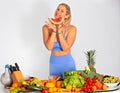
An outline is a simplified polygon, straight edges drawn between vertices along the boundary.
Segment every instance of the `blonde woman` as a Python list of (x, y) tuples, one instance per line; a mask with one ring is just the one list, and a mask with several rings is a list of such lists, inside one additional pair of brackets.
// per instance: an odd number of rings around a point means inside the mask
[(43, 33), (43, 40), (45, 45), (47, 49), (51, 51), (50, 60), (50, 75), (61, 76), (59, 77), (64, 78), (64, 72), (68, 71), (72, 71), (76, 70), (75, 62), (71, 54), (71, 48), (73, 45), (75, 41), (76, 37), (76, 28), (75, 26), (70, 24), (71, 18), (71, 13), (69, 5), (65, 4), (66, 3), (61, 3), (61, 5), (60, 3), (55, 11), (54, 17), (57, 18), (61, 17), (65, 19), (64, 20), (61, 24), (60, 23), (56, 29), (56, 25), (52, 24), (50, 21), (46, 22), (46, 23), (43, 27), (42, 29)]

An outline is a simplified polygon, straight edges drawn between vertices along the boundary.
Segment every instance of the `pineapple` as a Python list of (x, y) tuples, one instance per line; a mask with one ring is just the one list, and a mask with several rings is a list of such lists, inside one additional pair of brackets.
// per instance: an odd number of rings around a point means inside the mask
[(87, 60), (88, 66), (90, 70), (91, 71), (96, 73), (96, 68), (94, 67), (95, 65), (95, 58), (94, 60), (95, 54), (95, 50), (90, 50), (88, 51), (86, 52), (88, 53), (85, 53), (87, 57)]

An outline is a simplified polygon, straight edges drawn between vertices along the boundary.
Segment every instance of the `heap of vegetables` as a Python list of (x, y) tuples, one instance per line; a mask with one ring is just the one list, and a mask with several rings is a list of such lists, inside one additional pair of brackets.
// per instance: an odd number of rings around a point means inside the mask
[[(104, 80), (106, 79), (106, 78), (100, 74), (96, 72), (96, 69), (94, 67), (95, 63), (94, 58), (95, 50), (89, 50), (91, 51), (87, 51), (86, 56), (87, 54), (87, 60), (88, 64), (85, 68), (84, 70), (79, 70), (67, 72), (64, 72), (64, 79), (62, 79), (59, 77), (55, 78), (57, 79), (51, 80), (41, 80), (38, 78), (31, 78), (27, 80), (21, 81), (21, 82), (17, 84), (17, 83), (12, 84), (11, 88), (10, 89), (10, 93), (17, 93), (21, 92), (20, 93), (28, 91), (38, 91), (44, 93), (54, 93), (58, 92), (62, 93), (64, 88), (65, 90), (66, 91), (79, 92), (83, 91), (81, 92), (94, 92), (98, 90), (106, 90), (107, 88), (107, 87), (104, 83), (109, 81)], [(118, 82), (119, 78), (115, 78), (114, 80), (118, 79), (117, 80), (116, 82)]]
[(98, 73), (92, 72), (94, 71), (84, 70), (79, 70), (77, 71), (79, 75), (83, 76), (85, 78), (90, 78), (90, 79), (94, 78), (94, 77), (99, 79), (101, 83), (103, 81), (103, 77)]
[(79, 75), (74, 75), (76, 76), (70, 75), (72, 76), (66, 76), (62, 84), (63, 89), (64, 88), (68, 85), (72, 86), (74, 88), (75, 87), (79, 88), (83, 87), (83, 86), (85, 82), (84, 83), (84, 78)]
[(43, 86), (40, 79), (38, 78), (29, 78), (31, 79), (20, 81), (22, 82), (17, 83), (13, 83), (10, 89), (10, 93), (16, 93), (29, 90), (29, 91), (32, 90), (43, 91), (41, 90), (45, 87), (41, 87)]
[(62, 87), (65, 88), (69, 85), (70, 87), (71, 85), (71, 89), (75, 88), (79, 88), (79, 91), (92, 92), (96, 91), (97, 90), (102, 89), (103, 85), (102, 80), (103, 82), (103, 76), (102, 76), (98, 73), (91, 71), (90, 71), (89, 67), (85, 67), (85, 70), (79, 70), (67, 72), (64, 73), (65, 78), (62, 84)]

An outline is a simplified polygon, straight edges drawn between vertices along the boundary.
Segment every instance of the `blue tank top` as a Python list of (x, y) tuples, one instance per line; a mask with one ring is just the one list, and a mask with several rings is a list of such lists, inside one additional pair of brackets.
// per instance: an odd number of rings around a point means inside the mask
[(54, 46), (52, 50), (57, 51), (62, 51), (62, 49), (60, 43), (61, 42), (54, 42)]
[[(60, 43), (61, 42), (54, 42), (54, 45), (52, 50), (57, 51), (63, 51), (61, 46)], [(66, 28), (65, 30), (64, 35), (64, 39), (66, 36), (65, 37)]]

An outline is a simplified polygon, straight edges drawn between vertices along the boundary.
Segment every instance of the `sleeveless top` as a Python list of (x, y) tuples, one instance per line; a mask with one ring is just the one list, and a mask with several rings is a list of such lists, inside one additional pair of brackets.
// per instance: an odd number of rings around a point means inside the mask
[[(62, 46), (61, 48), (60, 42), (56, 41), (55, 43), (54, 41), (54, 45), (52, 49), (52, 50), (57, 51), (62, 51)], [(64, 39), (66, 36), (65, 37), (66, 28), (65, 30), (64, 35)]]

